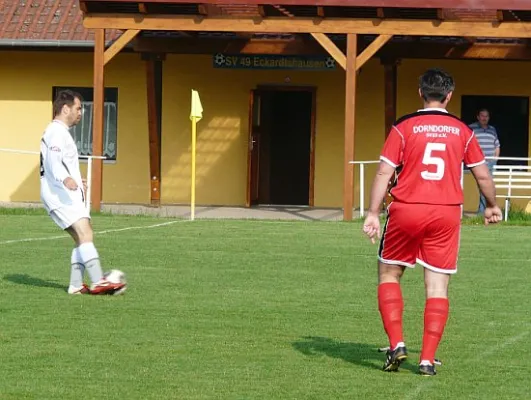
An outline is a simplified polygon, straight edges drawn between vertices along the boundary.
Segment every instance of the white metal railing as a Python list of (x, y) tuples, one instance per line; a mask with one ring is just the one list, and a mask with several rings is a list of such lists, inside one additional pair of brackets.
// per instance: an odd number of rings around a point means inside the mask
[[(101, 159), (103, 160), (107, 158), (104, 156), (88, 156), (80, 155), (79, 158), (82, 159), (87, 159), (87, 190), (85, 198), (85, 204), (86, 208), (90, 210), (91, 202), (91, 197), (92, 175), (92, 167), (94, 159)], [(0, 148), (0, 152), (12, 153), (19, 154), (40, 155), (40, 152), (34, 151), (23, 150), (4, 148)]]
[(370, 160), (368, 161), (350, 161), (348, 164), (359, 165), (359, 169), (360, 195), (360, 217), (363, 217), (365, 208), (364, 204), (365, 194), (365, 165), (375, 164), (379, 164), (381, 160)]
[[(493, 169), (493, 178), (496, 185), (496, 189), (507, 189), (506, 193), (497, 194), (496, 198), (505, 198), (505, 211), (504, 220), (507, 221), (511, 198), (531, 199), (531, 166), (525, 165), (495, 165)], [(359, 165), (359, 193), (360, 217), (363, 217), (365, 212), (365, 179), (366, 165), (375, 164), (379, 164), (381, 160), (369, 160), (365, 161), (350, 161), (349, 164), (355, 165)], [(486, 157), (487, 160), (506, 161), (523, 161), (529, 163), (531, 158), (511, 157)], [(514, 190), (527, 190), (530, 195), (514, 195)], [(464, 187), (464, 173), (461, 178), (461, 186)]]
[(505, 205), (504, 220), (507, 221), (510, 207), (510, 198), (531, 199), (531, 195), (521, 195), (523, 194), (516, 195), (512, 192), (516, 191), (520, 193), (524, 190), (531, 194), (531, 166), (525, 165), (495, 165), (493, 169), (493, 177), (497, 189), (505, 189), (508, 191), (504, 194), (495, 196), (498, 198), (505, 198)]

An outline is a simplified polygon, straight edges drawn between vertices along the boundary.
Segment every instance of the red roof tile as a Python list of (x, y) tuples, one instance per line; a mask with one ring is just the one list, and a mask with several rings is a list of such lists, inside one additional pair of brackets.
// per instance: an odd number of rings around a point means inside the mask
[[(23, 40), (30, 40), (93, 41), (93, 33), (83, 27), (82, 20), (83, 15), (77, 0), (0, 0), (0, 39)], [(115, 30), (106, 30), (106, 41), (111, 41), (120, 36), (121, 31)]]

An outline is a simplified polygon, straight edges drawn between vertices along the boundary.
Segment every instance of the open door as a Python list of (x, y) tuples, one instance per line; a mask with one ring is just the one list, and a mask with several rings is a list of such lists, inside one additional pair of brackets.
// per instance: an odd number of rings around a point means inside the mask
[(261, 111), (261, 93), (256, 90), (250, 90), (249, 111), (249, 130), (248, 153), (248, 167), (247, 194), (246, 203), (247, 207), (258, 203), (259, 195), (259, 165), (260, 143)]

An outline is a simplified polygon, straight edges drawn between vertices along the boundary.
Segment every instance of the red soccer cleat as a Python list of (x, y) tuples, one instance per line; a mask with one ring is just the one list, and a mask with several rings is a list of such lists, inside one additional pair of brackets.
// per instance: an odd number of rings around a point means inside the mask
[(114, 283), (110, 282), (103, 278), (101, 281), (93, 285), (90, 290), (90, 294), (95, 295), (110, 295), (115, 294), (115, 292), (121, 291), (125, 287), (125, 283)]

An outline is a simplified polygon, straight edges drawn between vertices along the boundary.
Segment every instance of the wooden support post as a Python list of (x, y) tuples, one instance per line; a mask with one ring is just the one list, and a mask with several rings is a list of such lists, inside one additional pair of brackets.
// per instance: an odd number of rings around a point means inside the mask
[[(394, 59), (382, 59), (382, 63), (384, 67), (384, 89), (385, 123), (385, 140), (387, 138), (397, 117), (397, 70), (398, 60)], [(382, 204), (382, 210), (385, 210), (392, 200), (392, 196), (389, 195), (389, 191), (394, 183), (394, 179), (391, 179), (388, 185), (387, 193)]]
[(397, 117), (397, 110), (396, 112), (397, 104), (397, 60), (382, 60), (382, 64), (384, 65), (384, 87), (385, 109), (385, 137), (387, 137)]
[(344, 142), (344, 177), (343, 200), (343, 221), (352, 221), (353, 205), (354, 177), (354, 165), (348, 163), (354, 160), (355, 122), (356, 96), (356, 85), (357, 75), (356, 71), (357, 57), (357, 34), (347, 34), (346, 75), (345, 121)]
[(146, 67), (147, 100), (148, 110), (149, 156), (150, 168), (150, 201), (153, 206), (160, 206), (161, 194), (161, 114), (162, 88), (162, 63), (163, 57), (156, 55), (150, 55), (144, 58)]
[[(102, 156), (103, 152), (104, 114), (104, 62), (105, 40), (105, 29), (95, 29), (94, 48), (94, 60), (93, 115), (92, 132), (93, 136), (92, 145), (92, 155), (97, 156)], [(102, 193), (103, 161), (100, 159), (94, 159), (93, 164), (91, 188), (91, 209), (96, 212), (101, 210)]]

